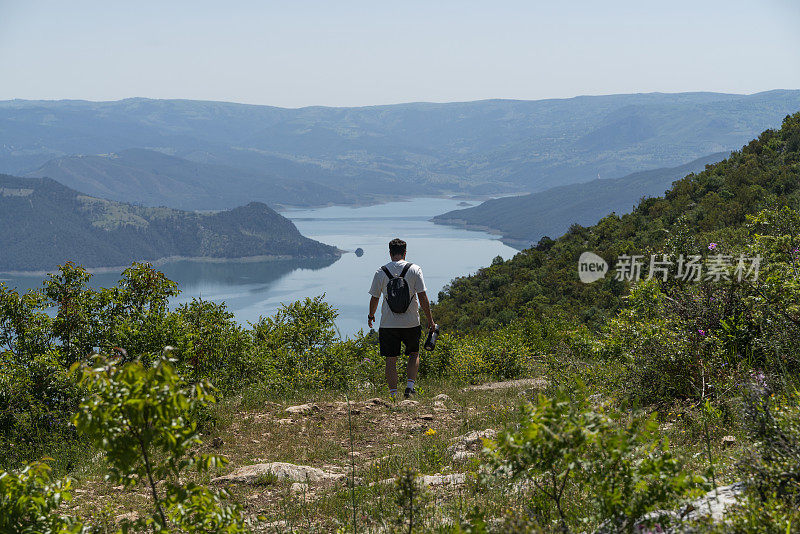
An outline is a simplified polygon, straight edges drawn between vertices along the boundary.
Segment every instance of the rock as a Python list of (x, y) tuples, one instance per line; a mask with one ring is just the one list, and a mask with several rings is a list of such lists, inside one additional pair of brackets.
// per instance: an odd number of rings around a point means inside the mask
[(117, 523), (124, 521), (128, 521), (133, 522), (139, 519), (139, 513), (135, 511), (130, 512), (118, 515), (114, 518)]
[(722, 438), (722, 444), (723, 448), (728, 448), (735, 444), (736, 443), (736, 439), (735, 437), (731, 435), (727, 435)]
[(453, 459), (452, 457), (453, 462), (464, 462), (476, 456), (476, 453), (468, 451), (460, 450), (462, 451), (456, 451), (453, 455)]
[(304, 404), (302, 405), (292, 406), (287, 408), (286, 412), (290, 414), (303, 415), (308, 415), (319, 411), (320, 409), (317, 405), (313, 404)]
[(432, 475), (425, 475), (418, 477), (418, 481), (421, 485), (426, 486), (460, 485), (466, 482), (466, 473), (454, 473), (447, 475), (438, 474)]
[(418, 417), (422, 420), (429, 421), (433, 421), (434, 419), (434, 415), (430, 414), (423, 414)]
[(399, 408), (400, 407), (407, 408), (413, 408), (418, 406), (420, 402), (408, 399), (406, 399), (398, 403)]
[(744, 492), (744, 484), (740, 482), (731, 485), (720, 487), (710, 491), (702, 497), (690, 503), (687, 508), (691, 510), (684, 517), (685, 520), (693, 520), (701, 517), (710, 516), (715, 521), (719, 521), (723, 519), (726, 509), (737, 502), (739, 497)]
[(308, 484), (297, 482), (296, 482), (291, 485), (290, 491), (293, 493), (307, 493), (309, 488)]
[(477, 455), (483, 448), (483, 439), (493, 439), (497, 437), (497, 432), (490, 428), (489, 429), (472, 431), (464, 435), (452, 439), (453, 443), (447, 448), (447, 452), (453, 455), (453, 461), (464, 461)]
[(541, 377), (537, 378), (521, 379), (498, 382), (493, 382), (466, 387), (464, 391), (486, 391), (526, 387), (536, 389), (544, 389), (548, 387), (549, 383), (546, 379)]
[(310, 466), (298, 465), (281, 462), (273, 462), (271, 463), (255, 464), (241, 467), (226, 475), (212, 479), (212, 483), (224, 483), (255, 484), (270, 474), (279, 479), (290, 480), (298, 482), (320, 482), (344, 478), (344, 474), (328, 472)]
[(285, 424), (292, 424), (294, 421), (290, 418), (283, 418), (285, 419), (280, 419), (276, 421), (277, 423), (282, 425)]
[(391, 404), (389, 402), (381, 398), (372, 398), (365, 401), (364, 400), (364, 405), (379, 406), (387, 407)]
[(439, 412), (448, 411), (448, 409), (445, 403), (441, 401), (435, 401), (434, 403), (433, 410)]
[(435, 396), (433, 399), (436, 402), (440, 402), (447, 403), (445, 402), (450, 402), (453, 400), (447, 395), (442, 393)]

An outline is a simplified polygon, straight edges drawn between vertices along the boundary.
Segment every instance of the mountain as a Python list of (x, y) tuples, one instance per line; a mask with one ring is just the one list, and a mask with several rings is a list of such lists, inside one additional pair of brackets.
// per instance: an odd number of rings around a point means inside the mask
[(0, 251), (0, 271), (45, 270), (70, 261), (89, 267), (121, 266), (136, 261), (153, 261), (169, 257), (238, 258), (261, 256), (296, 258), (337, 258), (337, 248), (303, 237), (293, 223), (264, 204), (252, 202), (242, 207), (210, 214), (202, 214), (165, 208), (145, 208), (84, 195), (51, 179), (21, 178), (0, 174)]
[(663, 197), (643, 199), (631, 213), (623, 215), (610, 214), (591, 227), (573, 225), (566, 234), (556, 239), (542, 239), (536, 246), (523, 250), (508, 261), (499, 261), (471, 276), (456, 279), (440, 293), (433, 315), (445, 328), (467, 330), (478, 328), (491, 329), (514, 320), (518, 314), (547, 309), (560, 310), (596, 326), (620, 308), (629, 283), (608, 276), (592, 284), (581, 283), (578, 277), (577, 262), (582, 252), (591, 251), (605, 259), (612, 267), (619, 255), (643, 255), (647, 262), (649, 255), (664, 251), (680, 254), (699, 254), (708, 250), (709, 243), (717, 243), (720, 250), (744, 249), (748, 242), (747, 216), (755, 214), (762, 209), (785, 205), (797, 210), (800, 205), (800, 113), (785, 118), (779, 130), (768, 130), (726, 159), (675, 182)]
[(153, 206), (165, 206), (189, 210), (209, 210), (233, 208), (257, 198), (273, 207), (288, 206), (317, 206), (331, 203), (345, 204), (354, 202), (356, 197), (347, 195), (324, 185), (304, 180), (289, 181), (261, 172), (218, 165), (195, 162), (147, 149), (129, 149), (116, 153), (86, 156), (67, 156), (51, 160), (36, 170), (25, 174), (30, 177), (47, 177), (92, 196)]
[(692, 173), (701, 171), (708, 165), (724, 159), (728, 153), (716, 153), (676, 167), (637, 172), (617, 179), (603, 179), (557, 187), (533, 194), (493, 199), (471, 208), (450, 211), (433, 218), (434, 223), (484, 229), (501, 233), (506, 244), (520, 248), (531, 246), (545, 236), (559, 236), (566, 232), (571, 225), (576, 223), (585, 226), (594, 224), (604, 216), (610, 213), (622, 214), (631, 211), (642, 198), (661, 195), (676, 180)]
[[(733, 150), (766, 128), (778, 126), (781, 118), (800, 109), (800, 90), (778, 90), (748, 95), (704, 93), (606, 95), (535, 101), (495, 100), (444, 104), (418, 103), (352, 108), (312, 107), (293, 109), (204, 101), (131, 99), (113, 102), (15, 100), (0, 102), (0, 171), (18, 174), (34, 171), (51, 159), (75, 155), (119, 154), (130, 148), (146, 148), (195, 162), (245, 169), (281, 178), (287, 184), (302, 180), (318, 183), (360, 199), (427, 195), (445, 192), (473, 194), (540, 191), (555, 186), (588, 181), (599, 177), (616, 177), (643, 170), (675, 166), (710, 153)], [(251, 199), (269, 203), (269, 197)]]

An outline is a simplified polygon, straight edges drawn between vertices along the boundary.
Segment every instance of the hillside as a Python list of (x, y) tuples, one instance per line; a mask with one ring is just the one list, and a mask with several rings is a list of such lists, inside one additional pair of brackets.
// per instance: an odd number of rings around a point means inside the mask
[(576, 225), (556, 240), (544, 239), (535, 246), (524, 250), (511, 259), (481, 270), (475, 275), (456, 279), (439, 294), (434, 316), (446, 327), (468, 330), (478, 327), (492, 328), (509, 322), (528, 310), (563, 309), (590, 323), (597, 323), (619, 308), (628, 285), (609, 276), (593, 284), (583, 284), (577, 278), (577, 259), (583, 251), (594, 251), (611, 264), (621, 254), (641, 254), (646, 256), (667, 246), (679, 251), (689, 243), (715, 242), (730, 245), (741, 244), (742, 229), (747, 216), (774, 205), (785, 205), (796, 209), (800, 198), (800, 113), (786, 118), (779, 130), (768, 130), (725, 160), (709, 166), (702, 172), (678, 180), (663, 197), (645, 199), (629, 214), (619, 216), (612, 213), (590, 228)]
[(25, 176), (51, 178), (63, 184), (92, 196), (153, 206), (167, 206), (179, 209), (194, 210), (226, 209), (245, 204), (255, 199), (273, 207), (286, 206), (316, 206), (330, 203), (343, 204), (352, 203), (356, 197), (347, 195), (321, 184), (305, 180), (289, 181), (261, 172), (190, 161), (151, 150), (129, 149), (117, 153), (88, 156), (67, 156), (51, 160)]
[(238, 258), (256, 256), (317, 257), (335, 258), (338, 253), (335, 248), (303, 237), (293, 223), (264, 204), (252, 202), (245, 206), (212, 214), (201, 214), (164, 208), (146, 208), (87, 196), (49, 179), (21, 178), (0, 174), (0, 224), (4, 230), (0, 233), (0, 270), (14, 271), (51, 269), (70, 260), (88, 267), (119, 266), (138, 260), (152, 261), (168, 257)]
[(153, 149), (192, 161), (251, 170), (290, 181), (311, 181), (348, 194), (394, 196), (421, 195), (445, 192), (475, 194), (544, 190), (550, 187), (677, 165), (714, 152), (732, 150), (800, 108), (800, 91), (778, 91), (746, 95), (706, 93), (608, 95), (534, 101), (493, 100), (447, 104), (419, 103), (353, 108), (313, 107), (294, 109), (200, 101), (131, 99), (113, 102), (59, 101), (0, 101), (0, 171), (16, 174), (32, 172), (50, 160), (64, 156), (119, 153), (130, 148)]
[(609, 213), (623, 214), (629, 212), (644, 197), (658, 196), (671, 186), (672, 182), (689, 174), (703, 170), (706, 165), (721, 161), (728, 153), (716, 153), (676, 167), (637, 172), (617, 179), (603, 179), (557, 187), (528, 195), (492, 199), (474, 207), (447, 212), (433, 218), (434, 223), (487, 229), (501, 233), (505, 242), (520, 249), (529, 247), (545, 236), (561, 236), (573, 224), (592, 225)]

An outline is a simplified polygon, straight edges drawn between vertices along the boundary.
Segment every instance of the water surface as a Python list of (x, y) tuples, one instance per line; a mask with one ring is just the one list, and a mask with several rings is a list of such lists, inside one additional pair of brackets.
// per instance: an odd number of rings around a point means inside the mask
[[(176, 261), (158, 267), (171, 279), (177, 282), (182, 292), (173, 302), (174, 306), (196, 297), (225, 303), (241, 324), (257, 321), (259, 317), (273, 314), (281, 304), (324, 293), (328, 302), (339, 310), (338, 326), (342, 335), (350, 335), (365, 327), (369, 296), (367, 292), (375, 270), (388, 261), (388, 242), (396, 236), (408, 241), (408, 260), (422, 267), (430, 299), (435, 300), (440, 290), (455, 277), (473, 273), (499, 255), (507, 259), (517, 252), (487, 233), (437, 225), (428, 221), (431, 217), (457, 208), (460, 200), (428, 198), (405, 201), (365, 207), (332, 207), (284, 212), (304, 235), (348, 251), (338, 260), (279, 261), (244, 263), (213, 263), (190, 261)], [(42, 277), (0, 275), (9, 286), (24, 289), (41, 286)], [(91, 281), (94, 287), (106, 287), (116, 284), (120, 273), (97, 273)], [(359, 247), (365, 251), (359, 258), (352, 252)]]

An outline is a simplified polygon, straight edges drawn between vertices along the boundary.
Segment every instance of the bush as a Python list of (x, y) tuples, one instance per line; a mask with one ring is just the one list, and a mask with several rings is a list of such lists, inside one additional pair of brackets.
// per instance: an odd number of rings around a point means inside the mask
[(136, 361), (120, 366), (99, 358), (94, 367), (75, 365), (73, 371), (90, 393), (72, 420), (79, 431), (86, 434), (98, 448), (104, 451), (110, 467), (109, 479), (130, 488), (139, 485), (144, 485), (152, 498), (153, 514), (125, 527), (151, 528), (155, 531), (184, 532), (194, 531), (234, 533), (246, 531), (238, 506), (223, 504), (226, 492), (216, 492), (186, 480), (187, 470), (193, 468), (201, 474), (225, 462), (222, 458), (211, 455), (190, 454), (191, 449), (201, 444), (196, 426), (187, 416), (214, 401), (208, 383), (200, 382), (189, 388), (179, 377), (169, 362), (161, 360), (155, 366), (146, 368)]
[(536, 403), (524, 406), (521, 428), (501, 433), (496, 443), (489, 442), (487, 446), (496, 474), (523, 481), (532, 487), (529, 522), (540, 526), (556, 523), (559, 529), (566, 531), (574, 527), (601, 524), (607, 529), (617, 532), (633, 532), (637, 524), (645, 514), (703, 487), (705, 479), (685, 473), (670, 451), (666, 441), (655, 438), (656, 425), (654, 417), (625, 419), (604, 406), (590, 406), (581, 387), (572, 397), (562, 388), (551, 398), (540, 395)]
[(45, 462), (35, 462), (18, 471), (0, 471), (0, 533), (61, 534), (88, 532), (79, 521), (59, 512), (60, 505), (71, 500), (71, 483), (70, 479), (52, 480), (50, 474), (50, 468)]

